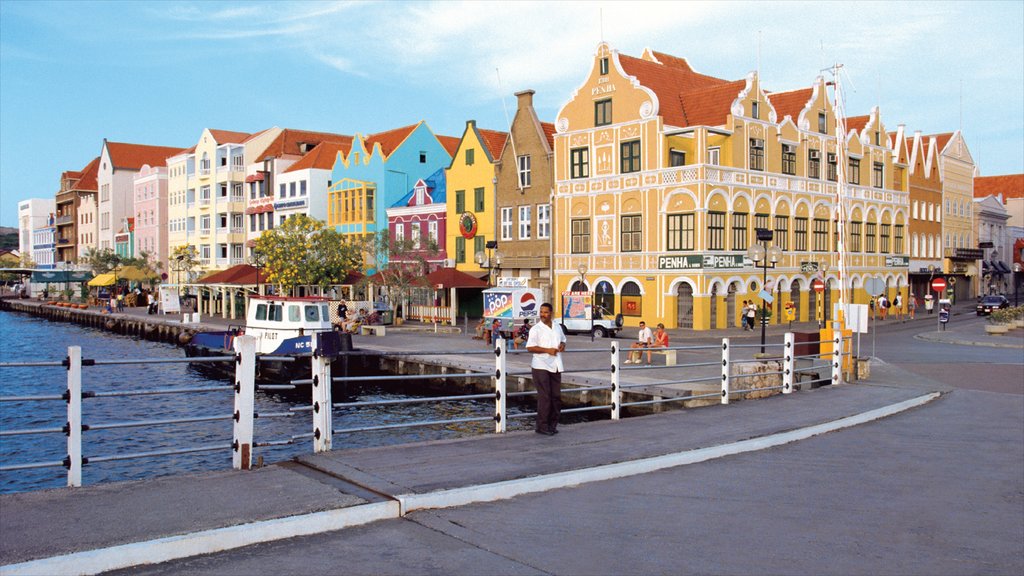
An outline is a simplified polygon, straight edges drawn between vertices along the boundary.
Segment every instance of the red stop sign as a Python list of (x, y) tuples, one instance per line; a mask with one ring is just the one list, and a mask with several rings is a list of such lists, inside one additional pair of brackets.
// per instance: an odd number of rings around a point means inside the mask
[(932, 289), (937, 292), (941, 292), (945, 290), (947, 286), (946, 280), (943, 278), (935, 278), (931, 284)]
[(823, 281), (819, 279), (815, 279), (811, 281), (813, 290), (819, 293), (823, 292), (825, 288), (825, 285)]

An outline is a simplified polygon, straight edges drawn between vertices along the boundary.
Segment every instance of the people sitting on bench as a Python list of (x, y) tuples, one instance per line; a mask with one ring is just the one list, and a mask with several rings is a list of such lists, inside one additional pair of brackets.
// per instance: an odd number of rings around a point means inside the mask
[[(631, 345), (631, 350), (625, 363), (628, 364), (639, 364), (642, 356), (642, 349), (648, 348), (653, 343), (653, 336), (651, 330), (647, 328), (644, 321), (640, 321), (639, 326), (638, 340)], [(648, 353), (648, 363), (650, 363), (650, 356)]]
[(669, 334), (665, 331), (663, 323), (659, 323), (654, 334), (654, 341), (648, 349), (647, 356), (647, 363), (651, 364), (652, 361), (651, 356), (651, 349), (656, 348), (665, 348), (669, 347)]

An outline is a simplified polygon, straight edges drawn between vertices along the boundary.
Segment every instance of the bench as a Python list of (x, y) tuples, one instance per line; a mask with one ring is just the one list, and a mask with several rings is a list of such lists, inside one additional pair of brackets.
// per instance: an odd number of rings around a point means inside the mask
[(374, 336), (386, 336), (386, 326), (382, 325), (378, 325), (362, 324), (359, 328), (360, 335), (367, 335), (372, 332)]
[(665, 350), (657, 348), (649, 348), (650, 353), (658, 355), (665, 355), (665, 366), (672, 366), (676, 365), (677, 361), (677, 350)]

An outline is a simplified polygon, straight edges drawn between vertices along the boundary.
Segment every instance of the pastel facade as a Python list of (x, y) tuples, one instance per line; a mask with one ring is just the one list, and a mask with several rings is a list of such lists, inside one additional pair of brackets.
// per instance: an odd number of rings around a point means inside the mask
[(136, 256), (135, 247), (134, 218), (125, 218), (114, 237), (114, 252), (123, 258), (133, 258)]
[(34, 243), (33, 234), (35, 230), (46, 228), (51, 225), (51, 220), (55, 211), (55, 200), (51, 198), (33, 198), (18, 202), (19, 253), (32, 255)]
[[(293, 175), (284, 176), (288, 169), (324, 141), (351, 143), (351, 137), (345, 135), (287, 129), (274, 129), (277, 133), (262, 151), (257, 151), (253, 157), (253, 162), (246, 167), (247, 204), (246, 209), (247, 257), (251, 252), (256, 240), (263, 231), (282, 224), (289, 216), (305, 212), (309, 205), (309, 200), (314, 191), (310, 180)], [(327, 187), (323, 185), (317, 194), (325, 200)]]
[[(435, 135), (423, 121), (417, 124), (368, 136), (355, 135), (349, 152), (338, 151), (331, 173), (332, 184), (328, 187), (327, 222), (341, 234), (358, 238), (365, 238), (387, 228), (386, 210), (408, 192), (418, 180), (425, 179), (438, 169), (450, 165), (457, 142), (454, 138)], [(385, 263), (373, 263), (369, 267), (380, 266)]]
[(901, 126), (894, 141), (899, 147), (895, 152), (908, 154), (908, 182), (911, 206), (909, 223), (910, 257), (909, 276), (912, 294), (919, 298), (930, 292), (930, 283), (936, 273), (942, 271), (943, 248), (942, 239), (942, 184), (936, 151), (938, 145), (933, 137), (925, 137), (919, 131), (910, 136), (905, 135)]
[(1006, 294), (1012, 291), (1012, 269), (1007, 262), (1012, 260), (1013, 242), (1007, 224), (1010, 216), (999, 196), (987, 196), (973, 199), (973, 210), (976, 228), (975, 233), (982, 250), (982, 276), (979, 294)]
[[(486, 262), (487, 255), (486, 242), (496, 239), (495, 180), (495, 164), (501, 153), (507, 138), (507, 133), (477, 128), (475, 121), (469, 120), (445, 175), (449, 192), (447, 218), (452, 224), (447, 233), (446, 246), (448, 259), (453, 261), (458, 270), (472, 274), (487, 271)], [(483, 265), (477, 260), (484, 260)]]
[(166, 271), (168, 258), (167, 245), (168, 214), (167, 210), (168, 180), (166, 165), (151, 166), (147, 164), (141, 168), (134, 181), (134, 253), (138, 255), (147, 254), (152, 262), (161, 264), (164, 271)]
[(550, 268), (551, 234), (552, 227), (551, 198), (554, 175), (553, 153), (554, 149), (554, 124), (540, 121), (533, 106), (534, 90), (517, 92), (517, 109), (512, 120), (510, 135), (496, 164), (498, 229), (496, 234), (503, 259), (499, 276), (526, 278), (529, 287), (542, 289), (545, 301), (553, 301)]
[[(759, 228), (772, 230), (784, 257), (768, 274), (768, 288), (776, 294), (772, 322), (780, 322), (786, 301), (796, 303), (800, 321), (818, 317), (818, 295), (809, 287), (816, 276), (827, 282), (820, 309), (827, 312), (838, 298), (837, 225), (834, 216), (838, 174), (836, 121), (822, 77), (802, 90), (766, 94), (755, 72), (734, 82), (696, 73), (686, 60), (648, 50), (639, 58), (622, 55), (601, 43), (587, 77), (556, 116), (553, 270), (555, 292), (579, 288), (592, 289), (613, 313), (623, 312), (627, 325), (662, 322), (669, 328), (709, 329), (740, 325), (740, 300), (757, 298), (763, 287), (761, 270), (743, 256)], [(860, 129), (843, 134), (861, 182), (846, 186), (849, 301), (866, 302), (862, 281), (871, 275), (885, 278), (894, 293), (907, 285), (905, 236), (908, 196), (892, 158), (879, 115), (875, 110)], [(585, 265), (588, 273), (581, 279), (580, 266)]]
[(247, 236), (245, 223), (247, 200), (245, 188), (246, 169), (280, 132), (278, 127), (254, 134), (208, 129), (204, 130), (194, 150), (168, 158), (169, 185), (168, 215), (169, 221), (168, 254), (172, 254), (177, 246), (195, 245), (202, 272), (224, 269), (244, 262)]
[(52, 212), (48, 217), (44, 226), (32, 230), (32, 245), (31, 249), (32, 259), (37, 269), (54, 269), (56, 261), (55, 238), (56, 229), (54, 216)]
[(119, 231), (126, 218), (134, 218), (134, 179), (143, 165), (160, 165), (165, 163), (167, 157), (180, 152), (181, 148), (110, 142), (104, 138), (97, 178), (99, 192), (97, 211), (98, 233), (97, 240), (99, 249), (114, 249), (114, 237)]
[(332, 183), (331, 172), (338, 154), (346, 155), (351, 148), (351, 143), (325, 141), (318, 144), (304, 156), (286, 169), (278, 177), (278, 181), (290, 190), (294, 186), (299, 190), (298, 198), (283, 198), (275, 204), (275, 211), (288, 217), (297, 214), (304, 214), (310, 217), (324, 222), (328, 220), (327, 200), (328, 196), (327, 192)]
[(447, 193), (445, 169), (441, 168), (428, 177), (418, 181), (408, 193), (387, 209), (388, 227), (392, 241), (397, 245), (401, 245), (405, 240), (410, 242), (410, 250), (392, 259), (396, 262), (408, 261), (415, 264), (421, 260), (428, 264), (428, 272), (443, 267), (446, 256)]
[[(55, 221), (56, 225), (56, 262), (77, 262), (79, 255), (79, 207), (84, 203), (95, 203), (97, 191), (96, 179), (100, 157), (96, 157), (80, 171), (66, 171), (61, 174), (60, 187), (55, 197), (56, 205)], [(90, 223), (82, 223), (83, 237)]]
[(973, 182), (975, 171), (975, 164), (961, 132), (957, 132), (935, 135), (943, 192), (943, 218), (942, 227), (944, 255), (943, 272), (948, 276), (957, 278), (953, 292), (956, 298), (973, 298), (981, 291), (981, 273), (980, 264), (983, 254), (978, 248), (974, 228), (973, 203)]

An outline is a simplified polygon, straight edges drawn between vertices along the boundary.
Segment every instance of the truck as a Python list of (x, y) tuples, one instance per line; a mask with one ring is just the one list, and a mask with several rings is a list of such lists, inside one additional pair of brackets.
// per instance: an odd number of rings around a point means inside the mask
[(614, 337), (616, 333), (622, 329), (623, 323), (623, 314), (612, 315), (604, 307), (594, 304), (594, 292), (566, 291), (562, 294), (562, 307), (561, 328), (567, 334), (592, 333), (594, 337)]

